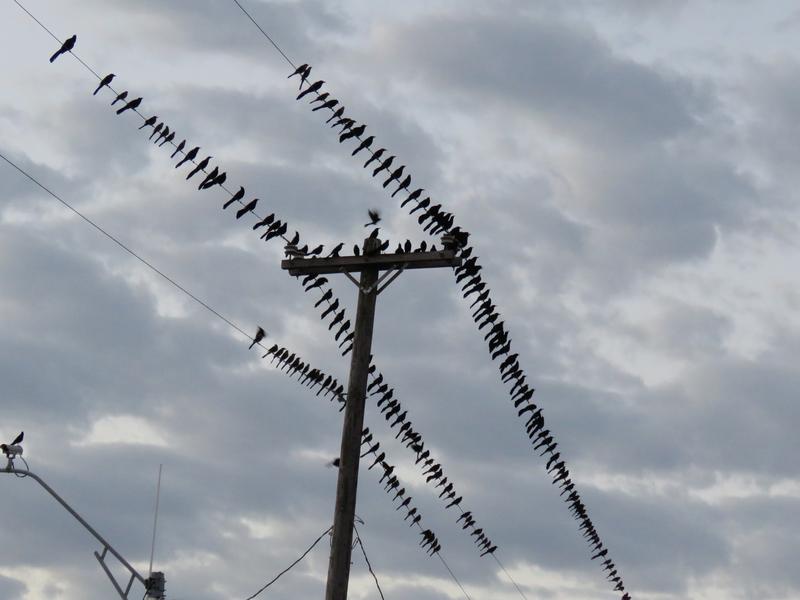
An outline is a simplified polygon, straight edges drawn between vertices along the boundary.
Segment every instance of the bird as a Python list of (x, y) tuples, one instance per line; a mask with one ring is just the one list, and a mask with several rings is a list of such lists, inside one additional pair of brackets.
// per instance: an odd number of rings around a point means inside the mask
[(173, 141), (175, 137), (175, 132), (173, 131), (166, 135), (159, 145), (160, 148), (162, 146)]
[[(155, 138), (154, 144), (158, 144), (159, 142), (170, 134), (170, 127), (165, 125), (160, 131), (159, 135)], [(150, 138), (154, 137), (151, 134)]]
[(239, 201), (244, 197), (245, 193), (245, 188), (241, 185), (240, 188), (223, 206), (223, 210), (227, 209), (232, 203)]
[(372, 153), (371, 157), (367, 160), (363, 166), (365, 168), (372, 162), (379, 159), (385, 152), (386, 150), (385, 148), (381, 148)]
[(326, 301), (330, 300), (334, 292), (330, 289), (328, 289), (320, 298), (315, 304), (314, 307), (316, 308), (321, 304)]
[(327, 256), (327, 258), (336, 257), (338, 257), (340, 252), (343, 247), (344, 243), (342, 242), (335, 246)]
[(259, 198), (255, 198), (248, 203), (243, 207), (237, 211), (236, 215), (236, 219), (240, 219), (245, 213), (252, 211), (256, 206)]
[(118, 101), (122, 101), (126, 99), (128, 95), (128, 91), (126, 90), (117, 95), (115, 99), (113, 100), (111, 104), (112, 106), (118, 102)]
[(202, 186), (202, 189), (208, 189), (216, 185), (223, 185), (227, 178), (227, 172), (222, 172), (210, 181), (206, 183)]
[(380, 164), (373, 172), (373, 177), (377, 176), (377, 174), (383, 170), (388, 170), (396, 156), (392, 155)]
[(331, 99), (324, 102), (320, 105), (312, 109), (312, 113), (313, 112), (324, 109), (333, 109), (338, 103), (339, 105), (339, 100), (335, 99)]
[(159, 117), (155, 115), (146, 119), (143, 123), (138, 129), (140, 130), (148, 126), (153, 126), (156, 122), (158, 118)]
[(411, 177), (409, 174), (400, 184), (396, 191), (390, 195), (393, 197), (403, 189), (408, 190), (409, 187), (411, 183)]
[(317, 256), (322, 253), (324, 249), (324, 245), (320, 244), (309, 252), (308, 255), (311, 256)]
[(205, 178), (201, 182), (198, 187), (198, 190), (202, 189), (206, 184), (212, 181), (218, 176), (219, 170), (216, 165), (211, 171), (207, 173)]
[(175, 168), (177, 169), (181, 166), (186, 162), (194, 160), (198, 153), (200, 148), (197, 146), (190, 150), (185, 154), (184, 158), (179, 161)]
[(330, 118), (326, 120), (326, 124), (332, 121), (340, 119), (343, 115), (345, 111), (345, 107), (342, 105), (334, 112), (333, 113)]
[(259, 326), (251, 344), (250, 343), (249, 349), (252, 349), (254, 345), (258, 343), (263, 340), (266, 335), (266, 331), (260, 326)]
[(298, 95), (296, 99), (299, 100), (308, 94), (318, 91), (322, 86), (325, 82), (323, 80), (319, 80), (314, 83), (310, 85)]
[(367, 223), (363, 226), (367, 227), (376, 225), (381, 219), (379, 211), (376, 209), (368, 209), (368, 216), (371, 221)]
[(326, 93), (321, 94), (311, 101), (310, 104), (314, 104), (316, 102), (323, 102), (328, 99), (328, 98), (330, 94), (328, 92), (324, 92)]
[(162, 131), (164, 126), (163, 122), (159, 122), (154, 128), (150, 135), (148, 139), (153, 140), (151, 139)]
[(77, 38), (76, 34), (64, 41), (61, 47), (50, 57), (49, 62), (52, 63), (61, 55), (72, 50), (74, 48)]
[(332, 460), (329, 462), (325, 464), (327, 465), (325, 466), (338, 468), (340, 466), (340, 462), (341, 462), (339, 457), (337, 457)]
[(197, 164), (194, 169), (193, 168), (187, 176), (186, 181), (190, 179), (197, 173), (205, 169), (208, 165), (210, 161), (213, 156), (209, 155)]
[(374, 141), (374, 136), (369, 136), (362, 141), (357, 148), (353, 151), (351, 155), (354, 156), (359, 152), (364, 149), (369, 148)]
[(140, 106), (143, 99), (141, 96), (137, 98), (126, 103), (126, 104), (116, 111), (117, 115), (121, 114), (127, 110), (134, 110)]
[(382, 184), (385, 189), (392, 181), (399, 180), (399, 177), (401, 177), (404, 170), (405, 166), (401, 166), (391, 173), (390, 177)]
[(95, 96), (104, 86), (108, 86), (114, 78), (116, 74), (110, 73), (102, 78), (98, 86), (93, 93)]
[(303, 73), (309, 68), (309, 64), (303, 64), (296, 68), (294, 72), (286, 78), (290, 78), (296, 75), (300, 75), (302, 77)]
[(178, 145), (175, 150), (170, 157), (170, 158), (174, 158), (176, 154), (177, 154), (182, 151), (186, 144), (186, 140), (184, 138)]
[[(419, 188), (412, 192), (401, 204), (401, 208), (405, 206), (409, 202), (416, 201), (424, 190), (424, 188)], [(428, 197), (426, 207), (430, 203), (430, 199)], [(411, 212), (419, 207), (420, 202)]]
[(366, 128), (366, 124), (361, 124), (360, 126), (353, 128), (346, 132), (340, 135), (339, 142), (342, 143), (348, 139), (361, 136), (365, 132)]

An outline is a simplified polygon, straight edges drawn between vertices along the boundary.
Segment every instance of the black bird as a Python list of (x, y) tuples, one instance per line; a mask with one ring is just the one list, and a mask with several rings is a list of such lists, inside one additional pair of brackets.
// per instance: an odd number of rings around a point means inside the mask
[(373, 177), (377, 176), (377, 174), (383, 170), (388, 170), (392, 163), (395, 157), (393, 154), (380, 164), (373, 172)]
[(376, 209), (368, 209), (368, 216), (371, 221), (367, 223), (363, 226), (367, 227), (376, 225), (381, 219), (379, 211)]
[(347, 130), (353, 128), (351, 127), (355, 124), (355, 120), (351, 118), (342, 118), (332, 124), (331, 128), (334, 128), (340, 126), (342, 127), (340, 134)]
[(239, 190), (223, 205), (223, 210), (227, 209), (230, 205), (240, 200), (244, 197), (245, 193), (245, 189), (242, 185)]
[[(159, 135), (155, 138), (154, 144), (158, 144), (161, 140), (170, 134), (170, 127), (165, 125), (160, 131)], [(152, 133), (150, 137), (152, 140)]]
[(266, 336), (266, 332), (263, 328), (259, 326), (251, 344), (250, 343), (249, 349), (252, 349), (254, 345), (260, 342)]
[(387, 180), (383, 184), (384, 189), (393, 181), (397, 180), (401, 177), (404, 170), (405, 166), (401, 166), (393, 172)]
[(172, 154), (170, 158), (174, 158), (176, 154), (177, 154), (182, 151), (186, 144), (186, 140), (182, 140), (178, 145), (175, 150)]
[(118, 102), (118, 101), (122, 101), (126, 99), (128, 95), (128, 91), (127, 90), (118, 94), (114, 100), (111, 104), (112, 106)]
[(327, 256), (327, 258), (334, 257), (338, 257), (340, 252), (343, 247), (344, 243), (340, 243), (335, 246)]
[(364, 167), (365, 168), (372, 162), (379, 159), (385, 152), (386, 150), (385, 148), (381, 148), (377, 150), (376, 150), (369, 159), (365, 162)]
[(361, 142), (357, 148), (353, 151), (351, 155), (354, 156), (362, 150), (371, 146), (374, 141), (374, 136), (369, 136)]
[(298, 67), (297, 67), (295, 71), (286, 78), (290, 78), (296, 75), (300, 75), (302, 77), (303, 73), (309, 68), (309, 64), (303, 64)]
[(116, 111), (117, 115), (121, 114), (127, 110), (133, 110), (139, 107), (143, 99), (140, 97), (126, 103), (126, 104)]
[(335, 312), (339, 307), (339, 300), (337, 297), (326, 309), (321, 315), (321, 320), (323, 320), (331, 313)]
[[(411, 193), (401, 204), (401, 208), (405, 206), (409, 202), (417, 200), (421, 194), (424, 190), (424, 188), (419, 188)], [(427, 198), (428, 203), (429, 205), (431, 199)]]
[(114, 78), (115, 74), (111, 73), (103, 77), (95, 91), (94, 90), (93, 95), (96, 95), (104, 86), (108, 86)]
[(177, 164), (175, 168), (178, 168), (188, 161), (192, 161), (197, 155), (199, 151), (199, 145), (190, 150), (185, 154), (184, 158), (180, 160)]
[(329, 325), (329, 331), (333, 329), (333, 327), (339, 323), (344, 319), (345, 313), (345, 309), (342, 309), (334, 318), (332, 322)]
[(380, 228), (378, 227), (373, 230), (368, 237), (370, 238), (368, 239), (377, 239), (379, 232)]
[(140, 130), (148, 126), (153, 126), (156, 122), (158, 118), (159, 117), (155, 115), (146, 119), (143, 123), (138, 129)]
[(185, 179), (190, 180), (195, 174), (205, 169), (208, 165), (210, 161), (213, 156), (210, 155), (205, 158), (192, 169)]
[(333, 113), (330, 118), (326, 120), (326, 124), (334, 120), (336, 120), (342, 117), (344, 113), (345, 109), (346, 108), (342, 105), (334, 112)]
[(328, 283), (328, 279), (325, 277), (320, 277), (312, 283), (306, 287), (305, 287), (304, 291), (308, 292), (312, 289), (319, 288)]
[(312, 113), (313, 112), (323, 109), (332, 109), (340, 102), (336, 99), (332, 99), (327, 101), (322, 104), (312, 109)]
[(330, 300), (334, 292), (330, 289), (328, 289), (320, 298), (315, 304), (314, 307), (316, 308), (321, 304), (326, 301)]
[(218, 176), (219, 170), (216, 165), (211, 171), (207, 173), (205, 177), (198, 186), (198, 190), (202, 189), (206, 184), (212, 181)]
[(237, 211), (236, 215), (236, 219), (240, 219), (243, 215), (251, 211), (256, 207), (259, 198), (255, 198), (248, 203), (243, 207)]
[(326, 82), (320, 80), (310, 85), (298, 95), (296, 99), (299, 100), (308, 94), (318, 91), (322, 86)]
[(359, 137), (365, 132), (366, 128), (366, 124), (361, 124), (361, 125), (352, 129), (341, 135), (339, 140), (341, 144), (346, 140), (355, 137)]
[(173, 131), (166, 135), (163, 140), (159, 145), (160, 148), (162, 146), (173, 141), (175, 137), (175, 132)]
[(65, 41), (64, 41), (61, 47), (50, 57), (49, 62), (52, 63), (61, 55), (72, 50), (74, 48), (77, 38), (76, 34), (72, 36)]
[(409, 187), (411, 183), (411, 177), (409, 174), (400, 184), (396, 191), (390, 195), (393, 197), (403, 189), (408, 190)]
[(330, 94), (328, 92), (324, 92), (326, 93), (321, 94), (311, 101), (310, 104), (314, 104), (316, 102), (324, 102), (328, 98)]
[(320, 244), (309, 252), (308, 255), (311, 256), (316, 256), (322, 253), (323, 249), (324, 249), (324, 245)]
[(216, 185), (223, 185), (227, 178), (226, 172), (222, 172), (213, 179), (202, 186), (202, 189), (208, 189)]
[(153, 137), (163, 130), (164, 125), (163, 122), (159, 122), (158, 125), (155, 126), (148, 139), (152, 140)]
[[(348, 319), (341, 327), (337, 332), (335, 336), (335, 341), (339, 342), (338, 341), (340, 336), (343, 334), (350, 328), (351, 324), (350, 320)], [(340, 344), (340, 348), (341, 346), (343, 344)]]
[(353, 249), (354, 256), (359, 256), (360, 254), (359, 246), (356, 244)]

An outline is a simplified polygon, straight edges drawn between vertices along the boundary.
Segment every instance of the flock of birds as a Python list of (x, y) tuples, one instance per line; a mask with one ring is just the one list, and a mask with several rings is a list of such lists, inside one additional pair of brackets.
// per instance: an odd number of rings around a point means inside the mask
[(301, 92), (297, 95), (297, 101), (313, 93), (312, 103), (322, 103), (313, 110), (328, 108), (332, 113), (327, 122), (333, 120), (343, 128), (339, 138), (340, 144), (354, 137), (359, 143), (352, 153), (353, 157), (364, 149), (373, 155), (364, 164), (365, 169), (374, 161), (379, 165), (373, 172), (373, 177), (384, 171), (391, 173), (383, 184), (384, 188), (396, 182), (397, 187), (391, 194), (392, 198), (403, 189), (409, 194), (400, 204), (401, 209), (411, 203), (410, 215), (421, 209), (428, 219), (418, 218), (421, 225), (428, 220), (422, 230), (433, 235), (443, 232), (459, 236), (461, 249), (459, 254), (463, 261), (454, 271), (457, 283), (461, 285), (463, 298), (471, 300), (472, 317), (481, 332), (486, 328), (485, 338), (492, 361), (503, 358), (498, 364), (502, 383), (511, 384), (509, 395), (519, 417), (525, 419), (524, 426), (535, 452), (547, 457), (545, 468), (558, 488), (572, 515), (579, 523), (579, 530), (588, 543), (591, 551), (591, 560), (602, 560), (603, 569), (614, 590), (623, 592), (622, 600), (630, 599), (618, 570), (601, 539), (575, 486), (566, 463), (558, 449), (558, 445), (545, 423), (541, 408), (532, 401), (534, 389), (528, 385), (526, 375), (519, 363), (518, 354), (512, 352), (510, 335), (491, 297), (491, 292), (481, 274), (482, 267), (466, 242), (469, 234), (457, 227), (453, 214), (442, 210), (441, 204), (433, 204), (429, 196), (421, 199), (424, 189), (420, 187), (410, 192), (412, 179), (402, 165), (390, 172), (397, 157), (393, 155), (383, 158), (387, 151), (384, 147), (372, 151), (376, 136), (361, 137), (366, 133), (367, 126), (345, 115), (344, 106), (327, 91), (323, 91), (324, 81), (310, 82), (311, 66), (304, 64), (297, 68), (288, 78), (299, 76)]
[[(457, 239), (463, 264), (453, 270), (466, 300), (474, 295), (470, 307), (475, 309), (473, 319), (481, 332), (488, 327), (484, 337), (493, 361), (505, 357), (498, 363), (502, 382), (512, 384), (509, 394), (536, 452), (547, 457), (546, 468), (591, 548), (591, 560), (602, 559), (603, 568), (616, 591), (625, 591), (624, 583), (598, 534), (578, 493), (552, 434), (546, 429), (542, 410), (532, 400), (534, 389), (528, 385), (517, 354), (513, 354), (510, 335), (491, 298), (490, 291), (480, 273), (482, 269), (467, 242), (469, 234), (455, 225), (454, 215), (443, 210), (441, 204), (433, 204), (429, 196), (422, 199), (423, 187), (410, 191), (412, 179), (403, 166), (394, 167), (395, 154), (384, 158), (386, 148), (373, 149), (374, 136), (363, 137), (367, 127), (344, 115), (344, 107), (327, 92), (321, 91), (325, 81), (309, 82), (311, 66), (301, 65), (289, 77), (300, 76), (300, 90), (297, 100), (313, 95), (311, 104), (318, 104), (311, 111), (329, 110), (331, 114), (326, 122), (339, 129), (340, 144), (354, 138), (359, 142), (352, 155), (365, 151), (372, 155), (364, 164), (365, 169), (374, 163), (373, 178), (384, 172), (388, 176), (382, 187), (397, 186), (391, 193), (392, 198), (403, 190), (409, 195), (400, 203), (401, 208), (413, 203), (409, 213), (422, 212), (416, 217), (424, 232), (434, 235), (446, 232)], [(428, 482), (442, 488), (440, 496), (445, 499), (448, 508), (460, 507), (462, 499), (445, 475), (441, 466), (425, 447), (421, 436), (415, 431), (388, 384), (383, 383), (383, 375), (371, 369), (371, 388), (380, 396), (379, 404), (391, 427), (399, 429), (407, 446), (413, 450)], [(212, 155), (195, 162), (200, 153), (199, 145), (187, 150), (186, 139), (175, 145), (176, 132), (156, 116), (145, 118), (141, 129), (152, 128), (148, 139), (158, 146), (171, 144), (175, 149), (170, 158), (181, 155), (176, 168), (192, 162), (187, 181), (201, 172), (205, 175), (197, 189), (206, 190), (219, 186), (230, 194), (225, 184), (228, 175), (217, 166), (209, 170)], [(266, 228), (261, 239), (281, 238), (304, 256), (321, 256), (325, 249), (320, 245), (309, 252), (306, 246), (299, 248), (299, 233), (287, 239), (288, 225), (273, 213), (263, 218), (256, 214), (257, 198), (244, 202), (245, 190), (243, 186), (226, 200), (223, 210), (238, 202), (241, 207), (235, 212), (238, 220), (250, 212), (258, 219), (252, 229)], [(315, 308), (326, 302), (321, 319), (332, 316), (329, 331), (339, 324), (334, 339), (344, 338), (339, 347), (353, 340), (349, 321), (327, 284), (327, 278), (309, 274), (303, 281), (305, 292), (322, 291)], [(478, 544), (482, 556), (493, 553), (497, 548), (477, 525), (470, 510), (462, 510), (457, 520)], [(120, 115), (128, 111), (137, 112), (143, 101), (141, 97), (128, 100), (128, 90), (118, 93), (111, 104), (123, 103), (115, 112)], [(74, 47), (77, 36), (71, 36), (51, 58), (51, 62)], [(107, 74), (94, 91), (95, 95), (105, 87), (110, 88), (115, 75)], [(327, 256), (337, 256), (344, 244), (338, 244)], [(434, 536), (427, 549), (439, 548)], [(397, 251), (411, 248), (409, 241)], [(630, 600), (629, 593), (624, 593), (621, 600)], [(342, 353), (347, 354), (352, 347), (352, 342)]]

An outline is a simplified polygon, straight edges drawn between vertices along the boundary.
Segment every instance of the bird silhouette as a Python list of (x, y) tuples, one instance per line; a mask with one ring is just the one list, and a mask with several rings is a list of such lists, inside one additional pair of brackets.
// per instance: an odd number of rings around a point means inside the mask
[(143, 99), (140, 97), (126, 103), (126, 104), (116, 111), (116, 114), (118, 115), (128, 110), (134, 110), (140, 106)]
[(407, 177), (400, 183), (398, 188), (391, 195), (391, 197), (393, 197), (403, 189), (408, 190), (409, 187), (411, 183), (411, 176), (407, 174)]
[(173, 131), (171, 132), (165, 136), (163, 140), (159, 145), (159, 147), (160, 147), (168, 143), (171, 143), (175, 138), (175, 132)]
[(376, 209), (368, 209), (368, 216), (370, 221), (364, 225), (366, 227), (373, 226), (377, 224), (377, 223), (381, 221), (380, 212)]
[(186, 140), (182, 140), (178, 145), (175, 150), (171, 155), (170, 158), (174, 158), (177, 154), (183, 150), (186, 144)]
[(335, 246), (327, 256), (327, 258), (336, 257), (338, 257), (340, 252), (343, 247), (344, 243), (342, 242)]
[(298, 95), (296, 99), (299, 100), (305, 96), (311, 93), (318, 91), (322, 86), (326, 82), (320, 80), (310, 85)]
[(258, 198), (255, 198), (237, 211), (236, 215), (236, 219), (240, 219), (243, 215), (255, 209), (258, 202)]
[(111, 105), (115, 105), (118, 101), (123, 101), (127, 98), (128, 94), (127, 90), (118, 94), (112, 102)]
[(326, 123), (330, 123), (332, 121), (340, 119), (343, 115), (345, 111), (345, 107), (342, 105), (335, 111), (333, 113), (330, 118), (326, 119)]
[(259, 326), (251, 344), (250, 343), (249, 349), (252, 349), (254, 345), (260, 342), (266, 336), (266, 332), (263, 328)]
[(315, 304), (314, 307), (316, 308), (321, 304), (326, 301), (330, 300), (334, 292), (330, 289), (328, 289), (320, 298)]
[(110, 73), (102, 78), (98, 86), (93, 93), (95, 96), (104, 86), (108, 86), (114, 78), (116, 74)]
[[(169, 126), (164, 125), (163, 127), (158, 134), (158, 135), (154, 141), (154, 144), (158, 144), (161, 140), (170, 134), (170, 130)], [(152, 139), (153, 135), (154, 134), (151, 134), (150, 139)]]
[(377, 176), (378, 173), (384, 170), (388, 170), (395, 158), (394, 154), (380, 164), (373, 172), (373, 177)]
[(245, 194), (245, 189), (242, 185), (239, 190), (227, 201), (223, 204), (223, 210), (227, 209), (230, 205), (236, 202), (241, 200)]
[(355, 137), (359, 137), (365, 132), (366, 128), (366, 124), (362, 124), (359, 126), (351, 129), (345, 133), (341, 134), (339, 140), (341, 144), (346, 140)]
[(374, 136), (369, 136), (362, 141), (352, 153), (351, 155), (354, 156), (362, 150), (370, 147), (374, 141)]
[(219, 170), (216, 165), (211, 171), (207, 173), (205, 177), (198, 186), (198, 190), (202, 189), (206, 184), (212, 181), (218, 176)]
[(200, 148), (197, 146), (187, 152), (184, 156), (176, 165), (176, 169), (183, 165), (186, 162), (194, 160), (198, 154)]
[(309, 64), (303, 64), (296, 68), (294, 72), (286, 78), (290, 78), (296, 75), (300, 75), (302, 78), (302, 74), (309, 68)]
[(153, 126), (156, 122), (158, 118), (156, 115), (155, 115), (146, 119), (143, 123), (138, 129), (140, 130), (148, 126)]
[(335, 99), (331, 99), (324, 102), (320, 105), (312, 109), (312, 113), (313, 112), (324, 109), (333, 109), (338, 103), (339, 105), (339, 100)]
[(330, 94), (326, 92), (319, 95), (314, 99), (311, 100), (309, 104), (313, 104), (317, 102), (323, 103), (326, 99), (327, 100)]
[[(410, 193), (410, 194), (401, 204), (401, 208), (405, 206), (408, 203), (412, 201), (416, 201), (424, 190), (424, 188), (419, 188), (414, 191)], [(430, 198), (427, 198), (427, 203), (421, 208), (425, 208), (430, 202)], [(411, 212), (419, 207), (420, 202)]]
[(399, 180), (399, 177), (401, 177), (404, 170), (405, 166), (401, 166), (391, 173), (390, 177), (382, 184), (385, 189), (392, 181)]
[(364, 163), (363, 167), (365, 168), (374, 161), (379, 160), (382, 155), (386, 152), (386, 148), (380, 148), (374, 152), (370, 158)]
[(194, 169), (190, 171), (186, 178), (186, 181), (190, 179), (197, 173), (204, 170), (208, 165), (210, 161), (213, 156), (209, 155), (197, 164)]
[(148, 139), (150, 140), (160, 132), (162, 131), (164, 126), (163, 122), (159, 122), (158, 125), (155, 126)]
[(52, 63), (61, 55), (70, 51), (74, 48), (77, 38), (76, 34), (65, 40), (59, 49), (50, 57), (49, 62)]

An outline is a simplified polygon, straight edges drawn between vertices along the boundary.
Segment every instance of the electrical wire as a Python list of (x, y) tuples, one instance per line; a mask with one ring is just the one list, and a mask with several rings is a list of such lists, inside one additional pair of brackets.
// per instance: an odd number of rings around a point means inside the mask
[(322, 533), (301, 556), (256, 592), (245, 600), (251, 600), (257, 596), (278, 580), (280, 577), (291, 569), (303, 559), (323, 538), (326, 535), (332, 530), (333, 526), (331, 526)]
[(363, 544), (363, 541), (354, 523), (354, 530), (356, 534), (357, 542), (360, 547), (361, 551), (363, 555), (369, 571), (374, 579), (377, 589), (382, 600), (385, 600), (384, 595), (382, 591), (377, 577), (372, 567)]
[(293, 68), (297, 68), (295, 64), (291, 60), (278, 45), (243, 6), (242, 6), (238, 0), (232, 0), (239, 8), (253, 23), (273, 46)]

